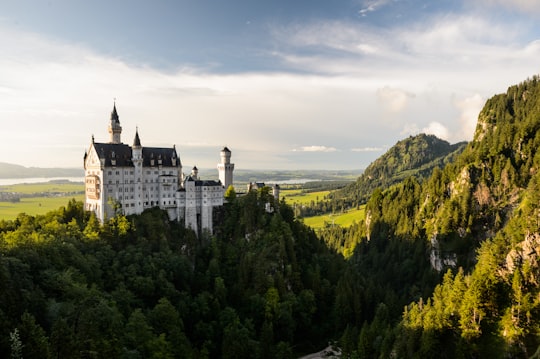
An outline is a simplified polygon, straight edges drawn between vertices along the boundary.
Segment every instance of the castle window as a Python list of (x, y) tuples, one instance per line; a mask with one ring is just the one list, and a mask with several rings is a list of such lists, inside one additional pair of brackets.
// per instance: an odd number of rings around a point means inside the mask
[(108, 171), (108, 175), (112, 175), (112, 171)]

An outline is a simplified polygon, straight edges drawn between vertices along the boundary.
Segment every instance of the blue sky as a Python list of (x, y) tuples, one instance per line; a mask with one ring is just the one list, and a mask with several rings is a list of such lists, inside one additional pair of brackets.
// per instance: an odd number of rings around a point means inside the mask
[(123, 141), (131, 144), (137, 125), (143, 146), (171, 146), (175, 143), (185, 167), (215, 168), (221, 147), (228, 146), (238, 169), (362, 169), (399, 140), (421, 132), (433, 133), (452, 143), (472, 138), (478, 114), (487, 99), (539, 72), (540, 44), (540, 3), (528, 0), (417, 1), (413, 0), (267, 1), (240, 0), (158, 1), (0, 0), (0, 140), (0, 161), (40, 167), (79, 167), (92, 135), (100, 142), (108, 141), (107, 124), (115, 98), (123, 130)]

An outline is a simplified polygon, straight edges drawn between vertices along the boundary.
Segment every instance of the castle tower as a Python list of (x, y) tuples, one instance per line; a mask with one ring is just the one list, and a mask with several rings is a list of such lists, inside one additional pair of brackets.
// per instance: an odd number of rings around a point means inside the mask
[(192, 169), (191, 173), (191, 177), (195, 180), (198, 180), (198, 169), (195, 165)]
[(225, 146), (220, 152), (221, 158), (221, 163), (218, 164), (217, 167), (219, 174), (219, 178), (224, 188), (226, 189), (233, 184), (233, 178), (234, 164), (230, 162), (231, 155), (231, 151)]
[(144, 210), (143, 201), (142, 179), (143, 177), (143, 161), (142, 148), (140, 138), (138, 132), (138, 128), (136, 128), (136, 132), (132, 148), (132, 160), (134, 168), (134, 177), (136, 180), (134, 191), (135, 201), (135, 213), (140, 213)]
[(110, 141), (108, 142), (115, 144), (120, 144), (121, 142), (121, 137), (122, 127), (120, 126), (119, 117), (117, 113), (116, 107), (114, 103), (113, 110), (111, 113), (110, 123), (108, 129), (108, 131), (110, 135)]
[(279, 184), (274, 184), (272, 187), (272, 193), (276, 201), (279, 201), (280, 192), (280, 188)]

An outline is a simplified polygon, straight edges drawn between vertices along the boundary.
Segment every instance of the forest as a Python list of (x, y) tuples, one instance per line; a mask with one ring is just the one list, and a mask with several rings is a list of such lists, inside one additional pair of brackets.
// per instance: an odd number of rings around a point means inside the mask
[(284, 201), (277, 202), (266, 187), (240, 196), (230, 189), (215, 234), (205, 233), (198, 237), (180, 223), (170, 221), (158, 208), (136, 216), (117, 215), (101, 224), (75, 200), (55, 211), (36, 216), (21, 214), (14, 220), (0, 222), (0, 356), (15, 358), (295, 358), (331, 345), (340, 348), (342, 358), (540, 358), (540, 153), (540, 79), (535, 76), (488, 100), (480, 115), (472, 142), (449, 148), (428, 171), (415, 171), (426, 166), (425, 152), (410, 151), (411, 146), (398, 146), (397, 158), (409, 158), (410, 168), (387, 167), (386, 177), (406, 171), (401, 180), (385, 184), (380, 177), (365, 199), (355, 198), (354, 190), (347, 193), (349, 203), (366, 203), (365, 212), (351, 227), (328, 226), (316, 232), (304, 224)]

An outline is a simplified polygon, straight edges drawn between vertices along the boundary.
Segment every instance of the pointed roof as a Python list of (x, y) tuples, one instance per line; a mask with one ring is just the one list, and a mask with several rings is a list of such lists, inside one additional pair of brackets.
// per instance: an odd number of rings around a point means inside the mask
[(225, 146), (222, 150), (222, 152), (227, 152), (229, 153), (232, 152), (228, 149), (229, 148)]
[(116, 108), (115, 103), (114, 101), (113, 110), (111, 113), (111, 122), (115, 122), (119, 123), (119, 117)]
[(134, 140), (133, 147), (141, 147), (141, 144), (138, 132), (138, 126), (136, 129), (136, 132)]

